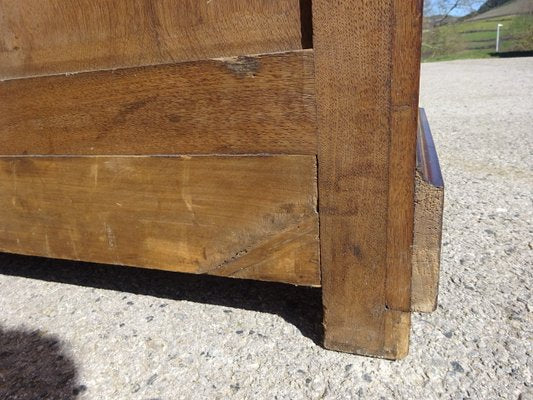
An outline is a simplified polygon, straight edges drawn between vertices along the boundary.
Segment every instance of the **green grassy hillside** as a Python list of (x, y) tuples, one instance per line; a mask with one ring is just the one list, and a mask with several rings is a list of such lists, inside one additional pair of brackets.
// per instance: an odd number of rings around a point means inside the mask
[(425, 29), (423, 35), (422, 57), (424, 61), (434, 61), (469, 58), (485, 58), (490, 57), (490, 53), (495, 51), (496, 33), (497, 23), (503, 24), (501, 31), (500, 52), (533, 50), (533, 15), (515, 15), (481, 20), (457, 22), (430, 29)]

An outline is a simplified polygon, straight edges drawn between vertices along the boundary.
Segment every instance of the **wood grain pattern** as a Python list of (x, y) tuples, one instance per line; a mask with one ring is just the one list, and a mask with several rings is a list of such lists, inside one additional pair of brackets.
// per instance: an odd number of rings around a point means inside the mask
[(325, 320), (325, 344), (328, 348), (393, 359), (407, 355), (410, 329), (410, 313), (404, 310), (404, 295), (410, 296), (412, 223), (415, 126), (411, 126), (412, 108), (417, 95), (413, 91), (415, 84), (406, 81), (417, 76), (416, 72), (401, 72), (405, 61), (411, 69), (419, 51), (413, 52), (413, 45), (404, 46), (408, 39), (419, 36), (420, 0), (370, 0), (366, 1), (346, 0), (337, 1), (313, 0), (313, 16), (319, 136), (319, 176), (321, 263)]
[(319, 285), (316, 158), (311, 156), (203, 157), (0, 157), (0, 251), (59, 258), (135, 266), (185, 272), (268, 280), (315, 286)]
[(412, 302), (411, 307), (412, 311), (423, 312), (433, 312), (437, 306), (440, 269), (440, 261), (444, 196), (444, 186), (437, 154), (424, 110), (421, 108), (417, 144), (417, 165), (415, 199), (415, 211), (413, 257)]
[(84, 155), (145, 154), (253, 154), (260, 153), (283, 154), (317, 154), (316, 111), (314, 92), (314, 70), (312, 49), (260, 56), (231, 58), (110, 71), (0, 81), (0, 154), (7, 155), (33, 154), (45, 155), (71, 154)]
[(212, 58), (293, 50), (302, 48), (302, 37), (299, 0), (272, 1), (268, 0), (224, 0), (208, 1), (186, 0), (131, 0), (125, 1), (103, 0), (0, 0), (0, 79), (93, 70), (118, 68)]
[(412, 298), (411, 310), (418, 312), (431, 312), (436, 310), (438, 303), (438, 295), (440, 268), (440, 262), (444, 193), (444, 188), (434, 186), (423, 178), (421, 173), (417, 172), (416, 179), (413, 257)]
[(386, 302), (388, 309), (406, 312), (411, 310), (412, 253), (414, 221), (414, 188), (416, 161), (416, 141), (417, 136), (422, 27), (422, 0), (394, 0), (392, 4), (391, 39), (390, 127), (389, 166), (388, 174), (389, 190), (387, 229), (387, 261)]

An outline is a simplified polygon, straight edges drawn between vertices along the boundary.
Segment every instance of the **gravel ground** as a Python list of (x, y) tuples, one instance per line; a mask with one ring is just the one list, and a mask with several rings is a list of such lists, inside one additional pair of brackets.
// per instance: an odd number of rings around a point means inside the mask
[(431, 315), (414, 314), (410, 356), (403, 361), (392, 362), (327, 351), (320, 347), (320, 290), (281, 285), (229, 280), (7, 255), (0, 255), (0, 398), (121, 399), (395, 399), (497, 399), (532, 399), (531, 358), (533, 331), (531, 307), (532, 257), (533, 77), (533, 58), (525, 59), (455, 61), (423, 65), (421, 104), (426, 107), (438, 149), (447, 186), (440, 299), (439, 309)]

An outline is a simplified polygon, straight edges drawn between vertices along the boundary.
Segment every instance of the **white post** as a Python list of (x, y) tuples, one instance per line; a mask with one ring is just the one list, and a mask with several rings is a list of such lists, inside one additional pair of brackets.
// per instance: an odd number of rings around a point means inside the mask
[(504, 25), (502, 24), (498, 24), (497, 26), (497, 30), (496, 47), (496, 52), (499, 52), (500, 42), (500, 28)]

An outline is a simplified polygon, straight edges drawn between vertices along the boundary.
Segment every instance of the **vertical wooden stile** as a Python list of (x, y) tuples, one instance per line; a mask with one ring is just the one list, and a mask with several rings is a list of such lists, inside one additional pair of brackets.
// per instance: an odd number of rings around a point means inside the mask
[(410, 329), (411, 265), (413, 222), (414, 175), (421, 19), (421, 0), (313, 0), (313, 18), (319, 137), (319, 198), (322, 278), (325, 321), (325, 344), (328, 348), (393, 359), (407, 355)]

